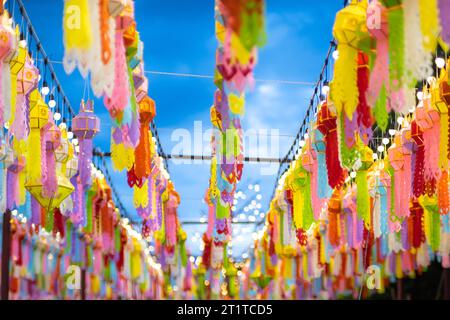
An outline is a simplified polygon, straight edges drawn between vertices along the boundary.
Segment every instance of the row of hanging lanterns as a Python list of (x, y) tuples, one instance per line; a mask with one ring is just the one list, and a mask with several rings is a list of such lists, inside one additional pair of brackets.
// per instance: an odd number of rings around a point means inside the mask
[[(113, 168), (120, 171), (126, 170), (128, 186), (133, 189), (133, 203), (142, 222), (142, 233), (145, 238), (153, 238), (158, 244), (157, 253), (166, 276), (166, 292), (173, 292), (172, 287), (182, 287), (177, 282), (185, 278), (181, 275), (177, 278), (176, 273), (185, 273), (190, 267), (185, 246), (186, 234), (182, 229), (178, 218), (177, 209), (180, 203), (180, 198), (170, 178), (164, 161), (157, 151), (156, 137), (152, 136), (150, 125), (156, 115), (156, 104), (148, 95), (148, 80), (144, 73), (143, 49), (144, 45), (139, 36), (134, 16), (136, 4), (131, 0), (94, 1), (90, 0), (66, 0), (64, 7), (64, 40), (65, 48), (64, 67), (67, 73), (72, 73), (76, 67), (84, 78), (90, 77), (91, 87), (96, 97), (103, 97), (105, 106), (109, 112), (112, 124), (111, 135), (111, 157)], [(80, 140), (80, 151), (84, 156), (83, 149), (90, 157), (92, 148), (91, 139)], [(71, 9), (76, 4), (80, 9), (80, 16), (75, 16)], [(81, 27), (74, 29), (73, 24)], [(180, 289), (176, 294), (184, 293)]]
[[(448, 193), (449, 143), (448, 109), (450, 104), (450, 91), (448, 71), (450, 63), (445, 54), (449, 49), (449, 21), (445, 13), (450, 1), (364, 1), (354, 1), (337, 13), (333, 33), (337, 42), (333, 78), (324, 100), (317, 106), (317, 118), (311, 122), (293, 161), (278, 182), (278, 188), (271, 202), (263, 232), (256, 241), (251, 264), (244, 276), (257, 285), (257, 296), (261, 298), (332, 299), (346, 294), (358, 298), (361, 293), (383, 293), (389, 282), (421, 274), (435, 258), (446, 268), (450, 267), (450, 234)], [(371, 287), (366, 283), (376, 268), (380, 277)]]

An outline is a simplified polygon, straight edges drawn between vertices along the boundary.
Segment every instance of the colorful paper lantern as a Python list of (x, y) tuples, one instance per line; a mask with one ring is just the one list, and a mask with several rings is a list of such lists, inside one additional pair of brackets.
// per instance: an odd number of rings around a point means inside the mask
[(348, 45), (354, 48), (358, 48), (358, 44), (361, 39), (360, 35), (366, 33), (367, 33), (366, 16), (366, 12), (365, 8), (367, 5), (367, 1), (358, 1), (352, 0), (349, 5), (337, 13), (333, 29), (333, 33), (335, 37), (339, 44), (343, 44)]
[(89, 100), (85, 103), (81, 102), (79, 114), (72, 119), (72, 128), (75, 135), (79, 140), (80, 147), (79, 160), (79, 169), (81, 182), (83, 186), (88, 186), (91, 182), (91, 173), (92, 151), (92, 140), (99, 131), (100, 129), (100, 119), (94, 115), (93, 101)]
[(135, 163), (134, 172), (137, 178), (140, 179), (148, 177), (151, 171), (150, 157), (151, 159), (150, 140), (150, 136), (149, 129), (150, 123), (154, 117), (156, 112), (155, 106), (155, 102), (149, 96), (144, 97), (139, 104), (140, 126), (140, 138), (139, 143), (135, 150)]
[(118, 16), (122, 13), (126, 6), (128, 1), (126, 0), (110, 0), (109, 3), (109, 12), (110, 16), (114, 18)]
[(22, 47), (18, 47), (17, 54), (11, 59), (10, 64), (11, 74), (17, 76), (19, 73), (23, 68), (25, 64), (27, 56), (28, 56), (28, 52), (27, 48)]
[(25, 60), (25, 64), (23, 68), (19, 72), (17, 78), (17, 93), (20, 94), (26, 95), (36, 88), (38, 83), (39, 71), (34, 65), (34, 64), (30, 57), (27, 55)]
[(4, 12), (2, 16), (2, 20), (0, 24), (0, 61), (9, 62), (12, 57), (14, 56), (17, 44), (15, 31), (11, 27), (8, 21), (8, 14)]

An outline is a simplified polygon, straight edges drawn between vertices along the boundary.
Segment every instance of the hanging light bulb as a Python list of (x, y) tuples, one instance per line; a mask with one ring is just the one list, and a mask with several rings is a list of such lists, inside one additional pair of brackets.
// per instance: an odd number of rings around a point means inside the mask
[(388, 131), (390, 136), (394, 136), (396, 132), (396, 130), (394, 129), (389, 129)]
[(53, 117), (55, 121), (59, 121), (61, 118), (61, 114), (57, 111), (56, 111), (53, 116)]
[(400, 125), (402, 125), (404, 120), (404, 118), (400, 116), (400, 117), (397, 118), (397, 123)]
[(73, 139), (73, 135), (74, 136), (72, 131), (69, 130), (67, 133), (67, 137), (69, 140)]
[(329, 86), (329, 82), (327, 81), (326, 80), (323, 84), (322, 90), (322, 94), (325, 96), (327, 96), (329, 92), (330, 88)]
[(417, 99), (420, 101), (424, 100), (423, 99), (423, 93), (424, 92), (421, 91), (417, 92)]
[(383, 144), (385, 145), (389, 144), (389, 141), (391, 141), (387, 138), (383, 138), (382, 141)]
[(63, 130), (67, 129), (67, 126), (65, 122), (64, 123), (64, 119), (63, 122), (60, 123), (59, 126), (60, 129)]
[(354, 171), (353, 171), (350, 173), (350, 177), (353, 178), (357, 177), (356, 176), (356, 172)]
[(54, 95), (52, 94), (50, 94), (50, 99), (48, 103), (48, 106), (53, 109), (56, 105), (56, 100), (55, 102)]
[(21, 32), (20, 37), (19, 45), (21, 48), (25, 48), (27, 47), (27, 43), (25, 39), (23, 34)]
[(49, 94), (50, 90), (48, 86), (46, 81), (44, 79), (43, 85), (41, 89), (42, 96), (43, 95), (45, 96)]
[(333, 51), (332, 56), (334, 60), (337, 60), (339, 57), (339, 52), (340, 51), (337, 50)]
[(373, 153), (372, 156), (373, 159), (376, 160), (378, 159), (378, 154), (377, 153)]
[(445, 66), (445, 60), (441, 57), (437, 57), (435, 60), (436, 66), (440, 69), (444, 68)]
[(381, 145), (377, 147), (378, 152), (384, 152), (385, 148), (383, 145)]

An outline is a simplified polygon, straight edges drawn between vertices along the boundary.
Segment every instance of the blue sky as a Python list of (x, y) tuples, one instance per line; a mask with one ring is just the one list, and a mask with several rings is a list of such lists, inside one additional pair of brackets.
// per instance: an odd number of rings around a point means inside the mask
[[(214, 71), (216, 42), (214, 35), (214, 0), (136, 0), (136, 13), (137, 27), (144, 45), (145, 70), (212, 75)], [(259, 51), (258, 63), (255, 72), (255, 78), (262, 79), (316, 82), (331, 38), (335, 13), (342, 7), (342, 0), (315, 1), (297, 0), (266, 0), (267, 45)], [(157, 116), (155, 120), (165, 152), (169, 154), (177, 142), (170, 138), (174, 129), (185, 129), (192, 133), (195, 121), (202, 121), (203, 130), (209, 129), (209, 109), (213, 101), (214, 85), (211, 79), (177, 77), (162, 75), (147, 74), (149, 81), (149, 95), (155, 100), (157, 107)], [(279, 150), (266, 155), (273, 157), (284, 156), (294, 139), (303, 117), (312, 92), (312, 86), (281, 84), (271, 82), (257, 82), (255, 88), (247, 94), (246, 112), (243, 123), (245, 129), (279, 129)], [(180, 220), (199, 220), (207, 209), (202, 200), (209, 179), (209, 164), (177, 164), (169, 160), (169, 171), (182, 200), (179, 210)], [(61, 61), (63, 56), (62, 29), (63, 0), (22, 0), (48, 55), (52, 60)], [(240, 187), (249, 197), (261, 194), (261, 211), (267, 210), (276, 175), (261, 175), (261, 164), (246, 163)], [(72, 75), (66, 75), (61, 65), (55, 64), (55, 70), (70, 101), (76, 112), (83, 95), (84, 81), (76, 70)], [(101, 132), (95, 139), (95, 144), (105, 151), (109, 150), (110, 138), (110, 119), (100, 100), (96, 102), (96, 113), (102, 120)], [(128, 210), (134, 214), (132, 203), (132, 191), (126, 183), (126, 172), (113, 173), (113, 180)], [(236, 226), (242, 235), (233, 245), (233, 254), (239, 256), (248, 249), (251, 239), (252, 225)], [(205, 226), (185, 225), (190, 239), (188, 245), (194, 255), (200, 253), (199, 242), (195, 236), (204, 232)], [(260, 191), (248, 190), (248, 184), (260, 184)], [(247, 154), (254, 155), (255, 148), (247, 146)], [(236, 206), (240, 209), (245, 201), (241, 200)]]

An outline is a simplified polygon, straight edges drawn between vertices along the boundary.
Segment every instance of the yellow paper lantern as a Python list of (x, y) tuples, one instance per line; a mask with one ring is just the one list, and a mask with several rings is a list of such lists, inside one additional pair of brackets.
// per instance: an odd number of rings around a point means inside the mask
[(17, 55), (13, 57), (13, 58), (10, 62), (10, 66), (11, 74), (17, 76), (20, 71), (21, 71), (25, 64), (25, 61), (27, 57), (27, 49), (23, 47), (19, 47), (18, 52), (17, 50)]
[(333, 30), (333, 34), (338, 43), (341, 44), (348, 45), (354, 48), (358, 48), (358, 45), (361, 40), (361, 35), (367, 35), (366, 14), (367, 2), (365, 1), (358, 2), (354, 0), (346, 7), (337, 13)]
[(61, 175), (57, 175), (57, 187), (56, 191), (53, 196), (49, 197), (43, 197), (43, 186), (42, 182), (36, 182), (30, 181), (25, 184), (25, 187), (32, 196), (38, 201), (40, 205), (48, 211), (51, 211), (56, 208), (59, 207), (63, 200), (67, 198), (74, 190), (73, 186), (67, 178)]

